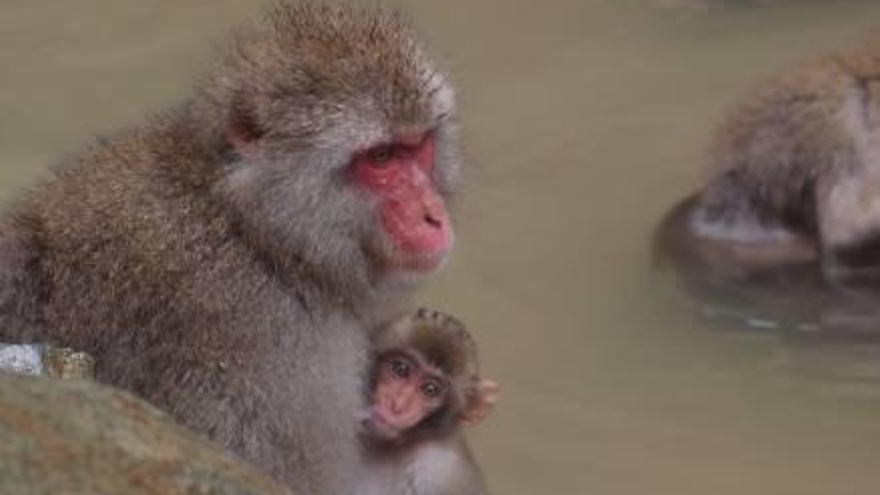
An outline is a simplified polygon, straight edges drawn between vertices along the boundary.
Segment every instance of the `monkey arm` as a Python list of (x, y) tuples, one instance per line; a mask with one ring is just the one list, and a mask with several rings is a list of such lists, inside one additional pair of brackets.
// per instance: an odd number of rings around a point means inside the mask
[(474, 460), (473, 455), (463, 436), (459, 433), (431, 442), (425, 442), (417, 451), (410, 466), (409, 472), (413, 473), (410, 481), (411, 494), (426, 495), (487, 495), (488, 491), (482, 473)]
[[(187, 346), (174, 348), (169, 346), (156, 353), (144, 352), (141, 357), (126, 357), (129, 369), (120, 371), (122, 364), (114, 363), (113, 377), (106, 377), (110, 381), (118, 381), (120, 375), (133, 381), (125, 387), (135, 389), (144, 399), (166, 411), (178, 422), (195, 431), (204, 433), (212, 440), (233, 452), (239, 457), (260, 466), (279, 462), (285, 456), (278, 446), (283, 443), (282, 435), (277, 435), (274, 443), (267, 437), (264, 425), (254, 411), (271, 410), (266, 388), (255, 380), (246, 378), (246, 372), (233, 362), (212, 356), (210, 351)], [(116, 360), (112, 355), (107, 359)]]
[(41, 341), (47, 338), (38, 306), (42, 291), (39, 270), (38, 246), (9, 229), (0, 228), (0, 341), (8, 344)]

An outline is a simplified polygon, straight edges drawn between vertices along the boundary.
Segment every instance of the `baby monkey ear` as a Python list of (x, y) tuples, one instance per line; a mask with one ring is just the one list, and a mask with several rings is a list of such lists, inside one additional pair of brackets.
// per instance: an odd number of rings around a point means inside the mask
[(473, 385), (473, 389), (468, 391), (465, 409), (461, 414), (460, 418), (463, 425), (468, 426), (474, 426), (480, 423), (487, 418), (494, 408), (500, 397), (500, 384), (492, 380), (481, 379)]

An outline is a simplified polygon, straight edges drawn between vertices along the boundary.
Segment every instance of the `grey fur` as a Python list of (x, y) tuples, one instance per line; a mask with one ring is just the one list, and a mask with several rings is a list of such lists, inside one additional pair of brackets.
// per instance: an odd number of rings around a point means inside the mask
[[(33, 188), (5, 216), (0, 227), (0, 342), (48, 342), (85, 351), (97, 358), (97, 380), (134, 391), (188, 425), (306, 494), (399, 493), (401, 465), (388, 465), (390, 477), (378, 477), (356, 445), (356, 414), (363, 406), (369, 328), (399, 312), (417, 276), (385, 272), (376, 262), (376, 252), (392, 250), (378, 223), (374, 199), (348, 184), (345, 168), (353, 152), (382, 141), (405, 129), (434, 129), (438, 147), (435, 179), (439, 192), (451, 201), (459, 177), (451, 87), (398, 13), (389, 10), (281, 2), (254, 25), (239, 32), (196, 89), (194, 99), (147, 122), (98, 141), (80, 155), (57, 166), (51, 178)], [(464, 444), (454, 452), (459, 459), (469, 455)]]

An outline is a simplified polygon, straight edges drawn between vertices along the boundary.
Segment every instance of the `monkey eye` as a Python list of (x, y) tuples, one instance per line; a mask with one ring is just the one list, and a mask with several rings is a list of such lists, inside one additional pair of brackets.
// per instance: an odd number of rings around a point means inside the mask
[(389, 364), (390, 369), (395, 376), (401, 379), (407, 379), (410, 377), (412, 370), (410, 363), (403, 359), (399, 358), (394, 358)]
[(421, 386), (420, 390), (423, 396), (430, 398), (435, 398), (439, 397), (443, 393), (443, 389), (441, 385), (433, 381), (428, 381)]
[(380, 145), (369, 150), (366, 155), (366, 158), (371, 166), (379, 168), (387, 166), (396, 155), (396, 149), (394, 145), (388, 144), (390, 145)]

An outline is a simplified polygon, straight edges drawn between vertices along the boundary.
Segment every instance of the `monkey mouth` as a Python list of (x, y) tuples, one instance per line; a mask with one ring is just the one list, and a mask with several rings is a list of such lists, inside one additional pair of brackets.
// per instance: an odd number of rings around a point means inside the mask
[(378, 440), (382, 442), (393, 443), (401, 439), (401, 431), (393, 426), (378, 414), (374, 411), (367, 414), (367, 417), (361, 419), (360, 423), (361, 427), (368, 437)]
[(446, 249), (431, 251), (410, 250), (397, 246), (386, 240), (378, 243), (368, 243), (363, 246), (363, 250), (372, 261), (381, 273), (386, 275), (393, 274), (411, 274), (417, 277), (435, 272), (444, 268), (450, 256), (451, 249)]
[(399, 249), (395, 251), (393, 258), (389, 264), (391, 269), (420, 273), (430, 273), (442, 269), (448, 261), (449, 255), (449, 251), (445, 250), (433, 252), (409, 252)]

